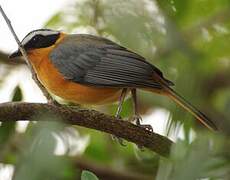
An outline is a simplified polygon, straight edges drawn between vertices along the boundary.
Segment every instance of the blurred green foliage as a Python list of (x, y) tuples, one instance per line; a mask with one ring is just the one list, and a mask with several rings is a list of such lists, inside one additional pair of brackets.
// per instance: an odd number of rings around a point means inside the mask
[[(22, 145), (17, 164), (16, 163), (15, 175), (14, 173), (15, 179), (20, 180), (31, 179), (29, 180), (46, 179), (73, 179), (77, 175), (73, 172), (75, 171), (73, 167), (67, 157), (59, 157), (54, 154), (54, 152), (56, 145), (56, 140), (53, 134), (54, 133), (62, 130), (62, 125), (58, 123), (50, 122), (41, 122), (34, 124), (30, 129), (29, 127), (24, 138), (25, 140)], [(46, 121), (48, 121), (51, 118), (58, 118), (47, 115), (44, 117), (39, 117)]]
[[(166, 98), (161, 96), (142, 91), (138, 92), (139, 109), (142, 114), (147, 114), (156, 108), (164, 108), (171, 112), (167, 125), (169, 134), (178, 133), (182, 127), (184, 139), (178, 139), (172, 149), (171, 156), (166, 160), (147, 150), (141, 151), (129, 142), (125, 148), (112, 141), (108, 135), (92, 130), (78, 127), (74, 130), (80, 134), (79, 138), (90, 134), (90, 139), (81, 152), (75, 154), (91, 161), (93, 165), (100, 169), (104, 165), (109, 170), (103, 170), (112, 174), (110, 170), (115, 170), (119, 173), (134, 174), (139, 179), (176, 180), (210, 179), (215, 180), (230, 179), (230, 146), (229, 142), (230, 126), (230, 0), (224, 0), (142, 0), (73, 0), (46, 22), (45, 27), (63, 30), (70, 33), (84, 32), (101, 36), (111, 39), (143, 56), (149, 61), (161, 69), (165, 76), (175, 83), (175, 89), (193, 104), (203, 111), (218, 125), (220, 132), (216, 133), (208, 133), (199, 124), (195, 122), (193, 117)], [(68, 157), (68, 150), (61, 156), (53, 154), (57, 143), (53, 133), (60, 137), (64, 132), (65, 126), (60, 124), (38, 123), (30, 123), (25, 133), (18, 133), (15, 129), (16, 123), (1, 123), (0, 132), (0, 155), (2, 163), (7, 163), (15, 165), (14, 179), (97, 179), (87, 171), (81, 173), (82, 169), (91, 170), (99, 177), (103, 179), (101, 174), (87, 164), (82, 167), (78, 166), (76, 162)], [(132, 114), (132, 102), (129, 98), (124, 105), (122, 117), (129, 118)], [(117, 108), (115, 104), (96, 108), (107, 113), (113, 114)], [(16, 87), (12, 101), (19, 101), (23, 99), (20, 87)], [(70, 149), (70, 145), (65, 142), (65, 138), (61, 138), (66, 149)], [(191, 138), (191, 130), (195, 130), (195, 135)], [(54, 118), (48, 116), (36, 118)]]

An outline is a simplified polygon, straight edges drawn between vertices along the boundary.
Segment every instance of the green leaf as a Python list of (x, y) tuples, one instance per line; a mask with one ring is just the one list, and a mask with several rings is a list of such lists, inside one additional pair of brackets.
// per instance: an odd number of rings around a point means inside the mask
[(21, 86), (16, 86), (18, 87), (15, 87), (12, 100), (12, 101), (16, 102), (14, 101), (21, 101), (23, 98), (22, 91), (20, 87)]
[(81, 180), (99, 180), (97, 176), (91, 172), (86, 170), (84, 170), (81, 175)]

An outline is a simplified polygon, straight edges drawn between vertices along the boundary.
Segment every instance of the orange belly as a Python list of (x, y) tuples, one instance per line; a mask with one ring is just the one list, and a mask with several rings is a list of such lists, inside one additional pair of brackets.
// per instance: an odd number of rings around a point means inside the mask
[(54, 66), (47, 58), (48, 56), (49, 48), (46, 48), (42, 49), (36, 50), (28, 54), (34, 68), (37, 74), (39, 79), (44, 86), (53, 94), (62, 98), (65, 100), (72, 102), (83, 104), (91, 104), (96, 105), (109, 103), (113, 102), (118, 101), (119, 97), (121, 93), (121, 89), (119, 88), (104, 88), (88, 86), (83, 85), (66, 80), (63, 77)]

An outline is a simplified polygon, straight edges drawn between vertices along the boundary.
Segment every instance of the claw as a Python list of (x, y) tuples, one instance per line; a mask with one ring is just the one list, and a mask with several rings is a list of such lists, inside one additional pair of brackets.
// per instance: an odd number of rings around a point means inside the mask
[(119, 115), (114, 116), (119, 120), (121, 120), (123, 118)]
[(148, 131), (153, 132), (153, 129), (151, 125), (145, 124), (142, 124), (138, 125), (142, 128), (143, 128)]
[[(153, 129), (151, 125), (143, 124), (141, 124), (142, 119), (141, 116), (137, 115), (133, 115), (135, 116), (132, 118), (133, 123), (134, 121), (136, 125), (142, 128), (143, 128), (148, 131), (153, 132)], [(142, 151), (144, 151), (144, 147), (140, 145), (137, 144), (137, 147)]]
[(141, 116), (137, 115), (135, 115), (132, 120), (133, 121), (134, 121), (136, 125), (142, 128), (143, 128), (148, 131), (153, 132), (153, 129), (151, 125), (143, 124), (141, 124), (142, 119)]
[(82, 105), (76, 104), (72, 105), (67, 105), (67, 107), (74, 111), (77, 110), (78, 110), (82, 107), (80, 106)]
[(60, 105), (57, 101), (52, 98), (51, 98), (49, 99), (48, 100), (48, 104), (50, 104), (56, 106), (60, 106)]

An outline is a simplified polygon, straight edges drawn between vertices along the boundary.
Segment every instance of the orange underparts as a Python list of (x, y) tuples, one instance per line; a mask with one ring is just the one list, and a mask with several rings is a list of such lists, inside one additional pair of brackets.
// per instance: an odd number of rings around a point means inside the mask
[[(110, 103), (118, 100), (121, 92), (121, 88), (104, 88), (88, 86), (78, 84), (69, 80), (65, 80), (64, 78), (54, 66), (49, 59), (49, 54), (55, 46), (55, 45), (47, 48), (43, 48), (30, 51), (28, 54), (30, 60), (37, 74), (39, 79), (44, 86), (53, 94), (62, 98), (68, 101), (83, 104), (95, 104), (93, 105)], [(60, 38), (56, 45), (62, 41), (66, 34), (62, 33)]]

